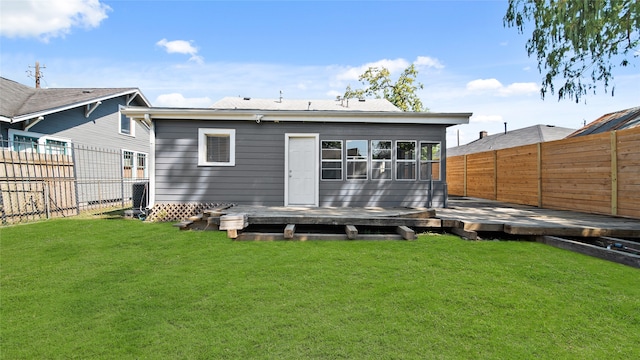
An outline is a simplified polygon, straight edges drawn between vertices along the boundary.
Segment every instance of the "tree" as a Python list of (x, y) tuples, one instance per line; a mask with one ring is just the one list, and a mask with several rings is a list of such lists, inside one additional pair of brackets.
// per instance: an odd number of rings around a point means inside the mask
[(418, 72), (415, 68), (414, 63), (406, 68), (395, 83), (392, 83), (389, 70), (384, 67), (369, 67), (363, 74), (359, 76), (359, 81), (368, 86), (363, 89), (357, 89), (353, 90), (348, 85), (344, 95), (345, 99), (354, 98), (363, 98), (369, 96), (374, 96), (377, 98), (385, 98), (403, 111), (426, 111), (420, 99), (416, 94), (417, 89), (423, 89), (423, 84), (419, 82), (415, 83)]
[[(640, 3), (636, 0), (509, 0), (508, 8), (503, 20), (505, 26), (517, 28), (520, 33), (524, 33), (525, 27), (532, 19), (535, 27), (526, 44), (526, 48), (529, 56), (536, 55), (538, 62), (538, 69), (543, 76), (541, 87), (542, 99), (549, 91), (554, 95), (556, 82), (564, 82), (557, 92), (558, 100), (569, 98), (578, 102), (590, 90), (595, 94), (599, 83), (603, 83), (605, 94), (613, 77), (612, 70), (616, 66), (615, 62), (620, 61), (619, 66), (629, 66), (632, 58), (637, 58), (640, 38)], [(614, 95), (615, 88), (611, 88), (611, 94)]]

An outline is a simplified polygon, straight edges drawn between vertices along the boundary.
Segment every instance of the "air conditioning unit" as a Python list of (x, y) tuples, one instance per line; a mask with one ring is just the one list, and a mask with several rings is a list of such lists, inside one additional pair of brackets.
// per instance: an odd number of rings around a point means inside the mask
[(147, 207), (149, 199), (149, 185), (148, 181), (146, 182), (137, 182), (132, 184), (132, 200), (133, 204), (132, 208), (135, 210), (143, 210)]

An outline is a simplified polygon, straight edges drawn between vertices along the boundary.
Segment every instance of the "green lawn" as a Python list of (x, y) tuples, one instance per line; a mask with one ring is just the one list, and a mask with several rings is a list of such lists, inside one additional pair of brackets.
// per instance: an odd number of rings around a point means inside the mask
[(453, 236), (422, 235), (415, 241), (232, 242), (223, 232), (181, 232), (167, 224), (149, 224), (134, 220), (90, 220), (66, 219), (0, 228), (0, 356), (4, 359), (66, 359), (70, 358), (155, 359), (631, 359), (640, 359), (640, 272), (636, 269), (530, 242), (501, 241), (469, 242)]

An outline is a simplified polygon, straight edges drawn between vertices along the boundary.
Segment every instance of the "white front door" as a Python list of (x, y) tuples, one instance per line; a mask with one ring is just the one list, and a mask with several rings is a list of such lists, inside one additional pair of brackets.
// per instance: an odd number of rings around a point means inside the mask
[(285, 172), (285, 206), (292, 205), (318, 206), (318, 157), (317, 153), (318, 145), (318, 134), (286, 134), (286, 144), (287, 144)]

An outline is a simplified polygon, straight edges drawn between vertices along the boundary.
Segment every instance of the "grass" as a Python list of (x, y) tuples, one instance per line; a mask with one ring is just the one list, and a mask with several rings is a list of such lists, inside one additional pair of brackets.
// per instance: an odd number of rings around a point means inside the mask
[(90, 220), (66, 219), (0, 228), (0, 357), (4, 359), (58, 359), (81, 358), (130, 359), (525, 359), (640, 359), (640, 271), (632, 268), (530, 242), (501, 241), (471, 242), (444, 235), (422, 235), (415, 241), (232, 242), (221, 232), (181, 232), (167, 224), (150, 224), (132, 220)]

